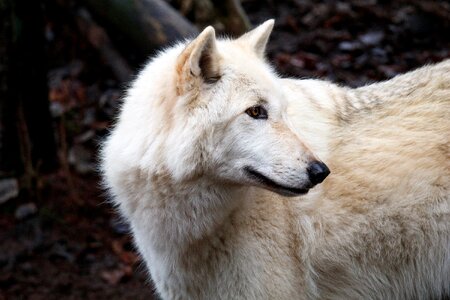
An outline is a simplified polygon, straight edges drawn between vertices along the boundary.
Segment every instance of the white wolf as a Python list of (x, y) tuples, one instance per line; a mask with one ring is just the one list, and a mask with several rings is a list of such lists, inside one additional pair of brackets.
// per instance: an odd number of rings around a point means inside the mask
[(324, 81), (280, 79), (264, 60), (264, 49), (274, 22), (269, 21), (236, 40), (217, 40), (213, 28), (207, 27), (194, 41), (180, 44), (163, 52), (149, 62), (129, 89), (116, 125), (103, 147), (102, 162), (105, 182), (124, 217), (130, 222), (136, 245), (143, 256), (159, 294), (166, 299), (436, 299), (450, 293), (450, 60), (423, 68), (388, 81), (356, 89), (343, 88)]

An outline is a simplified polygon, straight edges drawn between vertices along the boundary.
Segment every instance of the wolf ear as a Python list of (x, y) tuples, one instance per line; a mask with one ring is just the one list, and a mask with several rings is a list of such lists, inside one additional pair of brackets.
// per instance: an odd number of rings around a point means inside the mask
[(179, 75), (180, 83), (188, 83), (194, 80), (200, 79), (208, 83), (216, 82), (220, 77), (220, 71), (219, 64), (220, 58), (217, 49), (215, 33), (213, 27), (209, 26), (201, 32), (198, 37), (188, 44), (181, 54), (179, 56), (177, 60), (177, 71)]
[(242, 36), (237, 40), (243, 42), (250, 46), (256, 53), (260, 57), (264, 57), (266, 46), (274, 25), (274, 20), (270, 19)]

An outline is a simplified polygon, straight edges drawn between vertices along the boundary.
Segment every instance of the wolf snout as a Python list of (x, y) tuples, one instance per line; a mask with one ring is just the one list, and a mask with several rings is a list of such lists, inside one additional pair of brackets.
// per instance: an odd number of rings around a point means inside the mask
[(307, 169), (307, 173), (309, 177), (309, 179), (312, 185), (316, 185), (322, 182), (330, 173), (330, 171), (328, 167), (322, 162), (318, 161), (314, 161), (309, 165)]

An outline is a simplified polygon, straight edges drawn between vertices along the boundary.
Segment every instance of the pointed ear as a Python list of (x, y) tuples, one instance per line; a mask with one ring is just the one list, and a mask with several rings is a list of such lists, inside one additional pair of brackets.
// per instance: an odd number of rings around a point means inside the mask
[(213, 27), (209, 26), (201, 32), (199, 36), (186, 46), (186, 47), (177, 59), (177, 70), (179, 77), (179, 85), (186, 85), (192, 87), (194, 82), (201, 83), (200, 81), (208, 83), (212, 83), (216, 81), (220, 78), (220, 70), (219, 66), (220, 58), (217, 49), (215, 33)]
[(260, 57), (264, 57), (265, 50), (268, 40), (273, 28), (274, 24), (274, 20), (270, 19), (242, 36), (237, 40), (243, 42), (250, 46), (256, 53)]

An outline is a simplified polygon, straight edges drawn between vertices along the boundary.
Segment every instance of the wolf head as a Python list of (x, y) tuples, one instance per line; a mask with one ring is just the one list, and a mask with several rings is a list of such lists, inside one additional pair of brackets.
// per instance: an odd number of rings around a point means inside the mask
[(272, 19), (236, 40), (216, 39), (214, 28), (208, 27), (197, 38), (186, 44), (180, 44), (163, 52), (146, 66), (132, 86), (125, 100), (119, 121), (106, 146), (105, 157), (117, 164), (126, 164), (138, 169), (145, 174), (157, 173), (164, 174), (177, 182), (205, 179), (224, 184), (251, 185), (262, 187), (284, 195), (297, 195), (305, 193), (313, 186), (323, 181), (330, 172), (324, 163), (319, 161), (292, 128), (287, 117), (287, 102), (277, 76), (264, 59), (265, 48), (274, 23)]

